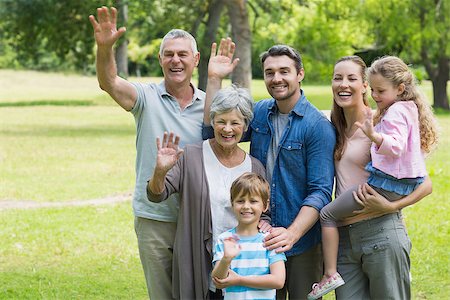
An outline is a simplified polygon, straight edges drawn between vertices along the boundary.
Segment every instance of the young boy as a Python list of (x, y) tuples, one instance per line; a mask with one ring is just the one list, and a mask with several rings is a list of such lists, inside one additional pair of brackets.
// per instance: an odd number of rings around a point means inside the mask
[(245, 173), (234, 181), (231, 187), (231, 202), (234, 213), (238, 221), (238, 226), (219, 235), (218, 240), (214, 248), (214, 268), (212, 272), (213, 281), (220, 286), (224, 286), (224, 299), (275, 299), (276, 291), (284, 286), (285, 280), (285, 264), (286, 258), (284, 253), (276, 253), (275, 250), (269, 251), (263, 247), (264, 234), (258, 231), (258, 225), (262, 213), (268, 209), (270, 192), (268, 182), (262, 177), (254, 173)]

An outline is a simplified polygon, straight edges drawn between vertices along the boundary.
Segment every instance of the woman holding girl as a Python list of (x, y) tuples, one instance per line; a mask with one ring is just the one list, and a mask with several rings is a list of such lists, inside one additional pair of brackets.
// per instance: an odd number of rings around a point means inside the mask
[[(340, 286), (336, 291), (337, 299), (410, 299), (410, 265), (409, 256), (411, 244), (402, 220), (401, 209), (418, 201), (431, 192), (431, 182), (426, 176), (423, 152), (429, 152), (437, 140), (435, 121), (431, 109), (415, 85), (413, 76), (404, 62), (396, 57), (384, 57), (374, 62), (369, 70), (369, 80), (372, 90), (372, 94), (378, 108), (374, 121), (366, 100), (367, 86), (365, 64), (358, 56), (341, 58), (335, 65), (332, 84), (334, 103), (331, 118), (337, 130), (337, 144), (335, 152), (336, 180), (336, 199), (321, 211), (325, 272), (322, 281), (314, 286), (308, 298), (316, 299)], [(369, 150), (372, 157), (370, 163)], [(367, 180), (368, 184), (362, 185)]]

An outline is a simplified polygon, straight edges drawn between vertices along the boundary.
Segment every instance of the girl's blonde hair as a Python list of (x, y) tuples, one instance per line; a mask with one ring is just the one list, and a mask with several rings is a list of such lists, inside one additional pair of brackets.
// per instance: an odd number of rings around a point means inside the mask
[[(346, 141), (345, 135), (345, 131), (347, 124), (345, 117), (343, 108), (338, 105), (333, 98), (333, 105), (330, 117), (331, 121), (335, 127), (336, 131), (336, 143), (334, 153), (334, 160), (341, 160), (345, 147)], [(367, 81), (367, 77), (366, 73), (367, 67), (364, 61), (358, 56), (344, 56), (338, 60), (335, 64), (335, 66), (341, 62), (349, 61), (354, 63), (358, 65), (360, 69), (360, 73), (362, 80), (362, 84)], [(362, 96), (362, 100), (365, 106), (369, 106), (367, 98), (367, 91)]]
[[(368, 69), (369, 80), (371, 75), (379, 74), (384, 78), (388, 80), (397, 88), (402, 83), (405, 88), (403, 93), (399, 95), (396, 101), (413, 101), (416, 105), (418, 109), (420, 136), (422, 150), (426, 152), (431, 152), (433, 146), (437, 144), (438, 136), (437, 124), (432, 109), (423, 93), (417, 87), (415, 77), (408, 67), (400, 58), (393, 56), (384, 56), (374, 61)], [(378, 124), (389, 107), (385, 108), (385, 109), (377, 111), (374, 117), (374, 124)]]

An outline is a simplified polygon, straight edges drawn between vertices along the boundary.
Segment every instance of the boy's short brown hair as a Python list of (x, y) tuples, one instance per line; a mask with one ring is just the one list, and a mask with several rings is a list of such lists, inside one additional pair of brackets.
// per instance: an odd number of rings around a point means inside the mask
[(231, 196), (231, 203), (233, 204), (234, 200), (239, 196), (250, 194), (255, 194), (261, 197), (264, 207), (267, 207), (269, 201), (270, 193), (270, 189), (269, 184), (265, 178), (255, 173), (247, 172), (237, 178), (232, 184), (230, 192)]

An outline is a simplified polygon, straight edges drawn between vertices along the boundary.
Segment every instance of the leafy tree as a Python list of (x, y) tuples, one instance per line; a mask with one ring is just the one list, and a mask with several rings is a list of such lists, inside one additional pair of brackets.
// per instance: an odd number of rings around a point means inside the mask
[[(0, 15), (2, 26), (5, 30), (4, 35), (8, 44), (16, 50), (18, 61), (28, 61), (33, 65), (38, 66), (43, 58), (48, 57), (50, 52), (56, 55), (53, 59), (59, 60), (59, 65), (66, 60), (71, 61), (77, 69), (85, 69), (94, 62), (92, 47), (94, 42), (91, 25), (87, 20), (87, 16), (93, 13), (98, 5), (97, 1), (68, 1), (46, 0), (0, 0)], [(102, 1), (107, 5), (112, 1)]]
[[(134, 65), (133, 69), (137, 77), (141, 77), (143, 71), (152, 75), (161, 76), (160, 68), (159, 68), (157, 59), (151, 59), (153, 56), (154, 58), (158, 57), (159, 49), (162, 39), (154, 39), (151, 43), (140, 46), (134, 41), (130, 42), (128, 46), (128, 54), (130, 59), (132, 63), (129, 65)], [(158, 73), (151, 73), (150, 71), (151, 69), (160, 71)]]
[(384, 53), (400, 55), (406, 62), (424, 66), (429, 78), (432, 82), (433, 88), (434, 107), (449, 110), (449, 99), (447, 93), (447, 83), (450, 78), (450, 1), (446, 0), (387, 0), (383, 1), (365, 0), (362, 5), (361, 10), (370, 26), (369, 31), (373, 36), (375, 41), (375, 47), (384, 49)]
[(203, 90), (206, 90), (207, 80), (207, 75), (208, 63), (210, 55), (210, 47), (213, 42), (216, 42), (216, 36), (220, 26), (220, 22), (222, 14), (225, 4), (225, 0), (212, 0), (208, 6), (207, 18), (204, 31), (202, 40), (199, 43), (199, 50), (201, 54), (200, 59), (199, 68), (199, 74), (198, 87)]
[[(157, 58), (157, 51), (162, 36), (172, 28), (180, 28), (191, 32), (197, 39), (201, 55), (199, 70), (199, 87), (206, 87), (207, 67), (211, 43), (219, 37), (232, 36), (237, 45), (236, 55), (242, 60), (231, 80), (247, 86), (251, 76), (262, 77), (259, 59), (259, 54), (274, 44), (288, 44), (298, 49), (302, 54), (306, 71), (306, 81), (329, 81), (333, 64), (338, 57), (364, 51), (372, 55), (368, 62), (378, 55), (387, 54), (399, 55), (407, 62), (423, 67), (433, 84), (434, 106), (449, 109), (446, 85), (450, 76), (450, 0), (444, 0), (326, 0), (161, 0), (157, 1), (143, 0), (108, 0), (80, 1), (58, 0), (0, 0), (0, 66), (21, 66), (42, 69), (73, 65), (75, 69), (87, 71), (94, 66), (94, 41), (91, 26), (86, 17), (95, 13), (96, 7), (117, 5), (119, 12), (119, 26), (127, 24), (127, 37), (122, 39), (124, 45), (129, 43), (131, 47), (118, 47), (116, 52), (118, 65), (130, 66), (134, 69), (155, 74), (160, 74)], [(132, 62), (124, 60), (127, 48)]]
[[(198, 39), (202, 53), (199, 68), (199, 88), (206, 89), (207, 73), (207, 66), (209, 59), (210, 51), (210, 47), (213, 42), (217, 41), (216, 36), (221, 37), (231, 36), (236, 45), (236, 49), (235, 56), (240, 58), (240, 62), (232, 74), (231, 79), (233, 83), (237, 83), (241, 86), (250, 87), (252, 75), (252, 33), (250, 25), (250, 15), (248, 8), (250, 1), (240, 0), (213, 0), (208, 4), (207, 20), (205, 26), (205, 31), (202, 37)], [(222, 14), (226, 7), (228, 14)]]
[(333, 66), (336, 60), (343, 55), (352, 55), (364, 42), (365, 32), (360, 20), (356, 20), (356, 13), (351, 7), (360, 0), (349, 0), (345, 2), (337, 0), (319, 1), (304, 1), (282, 0), (275, 6), (266, 6), (274, 4), (268, 1), (265, 8), (257, 12), (256, 25), (258, 29), (254, 32), (253, 69), (255, 77), (262, 75), (258, 57), (262, 51), (275, 44), (287, 44), (297, 49), (302, 56), (306, 73), (304, 82), (330, 82)]

